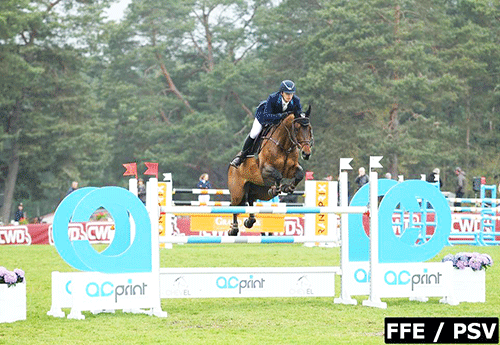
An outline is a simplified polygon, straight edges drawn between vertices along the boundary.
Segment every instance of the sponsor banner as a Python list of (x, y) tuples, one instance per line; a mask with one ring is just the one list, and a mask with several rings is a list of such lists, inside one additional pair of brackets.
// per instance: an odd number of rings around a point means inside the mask
[[(279, 229), (275, 229), (264, 226), (262, 230), (255, 230), (260, 221), (259, 219), (267, 219), (260, 216), (266, 216), (269, 214), (260, 214), (256, 216), (257, 221), (251, 230), (244, 227), (243, 222), (246, 218), (241, 215), (238, 218), (238, 222), (240, 226), (240, 236), (258, 236), (262, 232), (269, 232), (276, 236), (304, 236), (304, 217), (301, 215), (297, 215), (289, 214), (285, 216), (281, 215), (280, 225)], [(216, 220), (213, 218), (207, 227), (202, 227), (199, 225), (195, 225), (195, 227), (201, 230), (193, 230), (193, 216), (188, 217), (184, 216), (174, 217), (173, 224), (174, 229), (173, 232), (175, 236), (188, 236), (192, 235), (203, 236), (226, 236), (233, 217), (229, 216), (224, 220)], [(216, 228), (218, 230), (213, 230), (215, 221), (220, 223)]]
[[(453, 280), (452, 272), (453, 268), (448, 263), (438, 262), (432, 263), (380, 263), (377, 273), (378, 275), (378, 282), (382, 287), (378, 290), (379, 297), (443, 297), (449, 295), (450, 291), (450, 285)], [(343, 269), (343, 284), (347, 284), (347, 290), (352, 295), (368, 295), (370, 292), (370, 287), (371, 275), (368, 262), (349, 262), (347, 267)]]
[[(99, 222), (73, 223), (68, 223), (68, 234), (70, 241), (81, 240), (88, 240), (90, 244), (110, 244), (114, 238), (115, 232), (114, 222), (107, 222), (101, 221)], [(49, 243), (53, 245), (54, 244), (52, 230), (52, 225), (48, 229), (49, 235)]]
[(28, 231), (28, 227), (23, 225), (19, 226), (14, 226), (0, 227), (0, 245), (8, 245), (12, 244), (23, 245), (31, 245), (32, 240), (31, 236)]
[(159, 206), (166, 206), (167, 198), (167, 182), (158, 182), (158, 202)]
[[(16, 245), (53, 244), (52, 225), (46, 224), (30, 224), (26, 225), (12, 225), (0, 227), (0, 245)], [(68, 229), (68, 235), (73, 239), (81, 239), (86, 238), (92, 243), (101, 243), (108, 244), (112, 241), (114, 234), (113, 222), (89, 222), (87, 223), (71, 223), (72, 230)], [(469, 217), (475, 215), (468, 213), (452, 213), (452, 228), (450, 240), (473, 240), (475, 235), (480, 231), (480, 219)], [(229, 227), (219, 230), (190, 231), (191, 224), (190, 217), (174, 217), (174, 235), (225, 236)], [(304, 215), (286, 215), (284, 218), (283, 231), (270, 231), (266, 229), (261, 232), (272, 232), (276, 235), (299, 236), (304, 236)], [(400, 213), (395, 213), (393, 219), (393, 228), (396, 234), (400, 234), (401, 224), (401, 217)], [(260, 235), (260, 232), (252, 232), (243, 225), (240, 229), (241, 235), (245, 236)], [(500, 233), (500, 220), (486, 221), (484, 225), (493, 224), (496, 232)], [(369, 234), (369, 224), (368, 217), (364, 216), (363, 225), (366, 233)], [(434, 232), (434, 226), (427, 226), (426, 233), (431, 236)], [(419, 214), (413, 214), (413, 223), (417, 223), (421, 218)], [(404, 218), (405, 229), (409, 223), (409, 215), (405, 213)], [(434, 214), (427, 214), (428, 222), (434, 221)], [(492, 227), (485, 227), (484, 234), (493, 232)], [(164, 228), (163, 218), (160, 218), (160, 230)], [(500, 236), (495, 236), (495, 240), (500, 240)], [(256, 215), (258, 219), (263, 215)], [(316, 215), (305, 215), (315, 217)]]
[(66, 273), (52, 272), (52, 286), (53, 304), (52, 308), (74, 308), (78, 310), (126, 309), (131, 308), (151, 308), (157, 306), (153, 303), (157, 297), (158, 291), (155, 287), (155, 276), (151, 273), (127, 273), (107, 274), (95, 272), (68, 272)]
[[(329, 185), (328, 182), (316, 182), (315, 206), (321, 207), (325, 207), (329, 206), (328, 199), (329, 199), (328, 194), (329, 191), (328, 188)], [(321, 235), (325, 235), (324, 236), (328, 235), (328, 218), (329, 218), (327, 214), (316, 214), (315, 217), (315, 236)]]
[[(198, 214), (196, 215), (191, 215), (190, 230), (194, 232), (205, 231), (228, 231), (232, 225), (233, 215), (209, 214)], [(251, 229), (247, 229), (244, 225), (244, 220), (248, 218), (249, 214), (242, 214), (238, 216), (238, 224), (240, 231), (253, 232), (284, 232), (285, 220), (284, 215), (272, 214), (260, 214), (256, 215), (256, 222)]]
[(271, 267), (240, 268), (233, 267), (229, 268), (160, 268), (160, 298), (209, 298), (250, 297), (335, 297), (335, 274), (339, 272), (339, 267)]

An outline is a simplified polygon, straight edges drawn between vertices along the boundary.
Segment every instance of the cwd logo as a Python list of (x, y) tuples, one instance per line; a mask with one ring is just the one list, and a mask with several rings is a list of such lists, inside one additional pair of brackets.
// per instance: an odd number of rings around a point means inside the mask
[[(151, 224), (148, 213), (144, 205), (134, 194), (123, 188), (117, 187), (109, 187), (97, 188), (89, 187), (79, 189), (68, 195), (60, 204), (55, 212), (53, 226), (53, 234), (54, 244), (61, 257), (74, 268), (85, 271), (108, 273), (152, 272)], [(91, 215), (101, 206), (108, 211), (115, 222), (115, 232), (112, 242), (103, 252), (99, 253), (93, 249), (89, 242), (89, 237), (71, 241), (68, 235), (69, 223), (84, 222), (88, 221)], [(130, 219), (132, 219), (135, 227), (132, 227)]]
[(20, 244), (31, 245), (32, 241), (31, 236), (28, 231), (28, 226), (8, 226), (6, 227), (0, 227), (0, 245), (7, 244)]

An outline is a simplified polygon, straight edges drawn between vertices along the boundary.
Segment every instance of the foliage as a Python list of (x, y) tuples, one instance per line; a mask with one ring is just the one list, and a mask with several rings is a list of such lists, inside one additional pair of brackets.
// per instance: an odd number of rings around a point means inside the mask
[(239, 150), (251, 126), (255, 107), (285, 79), (295, 79), (302, 104), (312, 104), (312, 120), (316, 143), (310, 161), (300, 163), (318, 178), (336, 173), (339, 157), (353, 157), (354, 169), (367, 165), (369, 155), (384, 155), (382, 165), (394, 175), (404, 174), (406, 178), (417, 178), (439, 166), (446, 190), (454, 191), (454, 167), (461, 166), (471, 177), (485, 176), (488, 184), (496, 184), (499, 178), (500, 162), (497, 158), (497, 144), (500, 140), (500, 28), (498, 3), (487, 0), (440, 1), (332, 0), (260, 0), (160, 1), (132, 0), (121, 22), (106, 21), (103, 12), (114, 0), (48, 2), (4, 0), (0, 5), (0, 121), (3, 130), (0, 134), (0, 183), (5, 191), (4, 219), (12, 211), (13, 200), (24, 201), (29, 215), (34, 216), (53, 211), (72, 180), (79, 180), (80, 186), (125, 185), (122, 163), (151, 161), (160, 163), (160, 172), (173, 172), (175, 187), (193, 187), (201, 173), (208, 172), (215, 187), (225, 189), (228, 163)]

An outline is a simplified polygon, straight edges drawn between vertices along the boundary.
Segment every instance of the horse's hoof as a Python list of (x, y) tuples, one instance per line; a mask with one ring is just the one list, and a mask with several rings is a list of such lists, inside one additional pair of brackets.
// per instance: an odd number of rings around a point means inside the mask
[(245, 218), (244, 225), (245, 227), (250, 229), (251, 228), (252, 228), (256, 221), (256, 219), (254, 218), (247, 218), (246, 220)]
[(237, 236), (239, 232), (239, 229), (237, 225), (232, 225), (229, 231), (228, 230), (228, 235), (231, 236)]
[(294, 192), (295, 191), (295, 187), (292, 185), (285, 185), (283, 186), (282, 186), (281, 190), (285, 193), (290, 194)]
[(272, 197), (274, 197), (280, 194), (281, 189), (279, 188), (281, 187), (273, 186), (268, 190), (268, 195)]

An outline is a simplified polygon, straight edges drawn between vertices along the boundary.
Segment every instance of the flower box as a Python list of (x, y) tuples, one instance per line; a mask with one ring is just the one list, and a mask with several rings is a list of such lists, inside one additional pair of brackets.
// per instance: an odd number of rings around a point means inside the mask
[(14, 286), (8, 286), (8, 284), (0, 284), (0, 323), (5, 323), (12, 322), (20, 320), (26, 320), (26, 282), (25, 279), (23, 283), (18, 283)]
[(452, 288), (453, 288), (454, 298), (456, 302), (485, 302), (485, 270), (473, 270), (469, 267), (462, 269), (453, 269)]
[(485, 272), (487, 268), (493, 265), (493, 261), (490, 255), (477, 253), (460, 252), (454, 255), (450, 254), (446, 255), (442, 260), (444, 262), (450, 262), (453, 266), (451, 277), (451, 288), (453, 293), (449, 298), (444, 297), (441, 302), (455, 305), (461, 302), (485, 302)]

